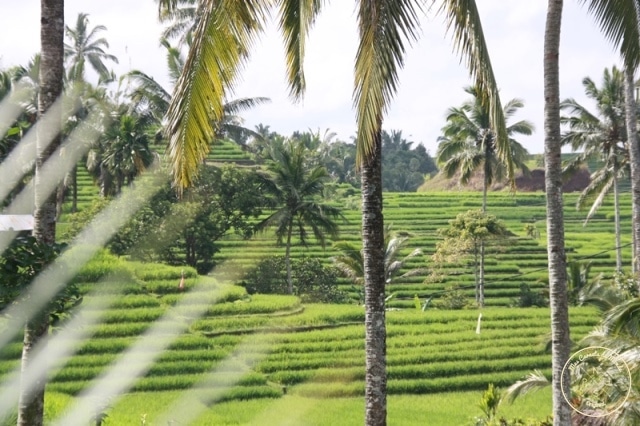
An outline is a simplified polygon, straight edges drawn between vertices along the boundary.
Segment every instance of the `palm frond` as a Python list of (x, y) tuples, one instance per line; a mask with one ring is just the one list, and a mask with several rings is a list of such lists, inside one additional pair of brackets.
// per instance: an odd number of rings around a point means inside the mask
[(403, 66), (406, 43), (416, 40), (417, 35), (416, 30), (419, 25), (416, 11), (420, 6), (416, 0), (382, 0), (380, 1), (360, 1), (358, 12), (359, 44), (356, 56), (355, 73), (354, 103), (357, 120), (357, 151), (356, 155), (357, 167), (361, 166), (364, 160), (370, 158), (379, 141), (383, 117), (398, 86), (398, 70)]
[(306, 39), (311, 28), (323, 5), (324, 0), (280, 0), (280, 28), (283, 34), (285, 44), (287, 73), (290, 95), (293, 99), (297, 100), (301, 99), (304, 93), (306, 86), (303, 67)]
[(511, 403), (516, 399), (521, 396), (548, 386), (552, 383), (548, 379), (540, 370), (535, 370), (530, 373), (523, 379), (518, 381), (509, 387), (505, 392), (502, 399), (510, 403)]
[(507, 166), (507, 173), (512, 185), (515, 185), (514, 167), (510, 160), (511, 156), (511, 151), (504, 112), (502, 107), (498, 89), (483, 31), (479, 14), (475, 0), (446, 0), (443, 4), (441, 10), (445, 15), (447, 30), (453, 32), (454, 47), (465, 61), (471, 75), (474, 78), (479, 100), (488, 109), (492, 128), (496, 135), (496, 151), (499, 157)]
[(632, 69), (637, 69), (640, 59), (640, 35), (638, 25), (638, 6), (635, 0), (620, 0), (616, 1), (598, 0), (580, 0), (580, 4), (586, 4), (590, 13), (593, 14), (606, 38), (619, 48), (625, 64)]
[(213, 122), (219, 121), (224, 116), (224, 100), (227, 94), (235, 85), (239, 68), (247, 58), (247, 49), (252, 43), (257, 32), (261, 30), (266, 11), (262, 1), (206, 0), (201, 5), (204, 12), (195, 31), (194, 38), (185, 66), (185, 70), (178, 81), (167, 115), (167, 123), (166, 130), (169, 141), (168, 152), (174, 183), (179, 192), (194, 181), (197, 167), (207, 155), (210, 143), (214, 136)]

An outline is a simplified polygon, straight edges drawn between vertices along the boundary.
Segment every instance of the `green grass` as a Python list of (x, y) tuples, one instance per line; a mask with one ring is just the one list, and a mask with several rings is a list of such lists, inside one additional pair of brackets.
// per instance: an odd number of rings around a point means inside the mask
[[(322, 399), (310, 398), (287, 394), (277, 399), (266, 398), (220, 402), (209, 405), (197, 399), (189, 410), (201, 413), (191, 424), (195, 426), (200, 425), (285, 425), (314, 426), (339, 425), (344, 426), (358, 426), (364, 424), (364, 399), (358, 398)], [(388, 423), (392, 425), (421, 426), (425, 424), (443, 426), (471, 425), (473, 418), (482, 415), (478, 405), (481, 392), (449, 392), (449, 393), (418, 395), (391, 395), (388, 399)], [(143, 392), (125, 395), (107, 410), (109, 424), (122, 425), (138, 425), (144, 417), (147, 424), (153, 424), (167, 408), (179, 400), (182, 393), (174, 391), (166, 392)], [(512, 405), (503, 404), (497, 413), (511, 418), (532, 419), (543, 420), (551, 413), (550, 390), (542, 390), (521, 398)], [(181, 415), (180, 411), (175, 411), (172, 419), (179, 424), (185, 415)]]

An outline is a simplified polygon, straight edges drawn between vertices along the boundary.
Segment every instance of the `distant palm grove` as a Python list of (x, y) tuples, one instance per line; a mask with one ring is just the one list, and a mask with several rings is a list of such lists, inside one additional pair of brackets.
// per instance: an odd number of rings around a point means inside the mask
[[(301, 129), (284, 136), (265, 123), (247, 127), (241, 115), (254, 107), (269, 108), (268, 97), (231, 97), (254, 40), (273, 15), (284, 40), (289, 96), (301, 100), (306, 87), (303, 67), (306, 38), (324, 1), (233, 1), (157, 0), (159, 21), (166, 27), (159, 41), (165, 54), (171, 88), (139, 69), (117, 76), (111, 68), (120, 59), (110, 53), (107, 28), (85, 12), (65, 24), (63, 0), (41, 0), (41, 51), (28, 62), (0, 70), (0, 424), (39, 425), (223, 424), (384, 425), (640, 425), (640, 293), (640, 167), (636, 69), (640, 61), (640, 8), (636, 1), (585, 0), (587, 8), (620, 53), (622, 67), (603, 64), (603, 76), (585, 76), (583, 86), (590, 105), (559, 97), (558, 62), (562, 1), (550, 0), (544, 37), (545, 129), (537, 129), (520, 112), (524, 99), (501, 100), (475, 2), (442, 1), (437, 9), (448, 25), (456, 52), (471, 74), (467, 100), (444, 111), (434, 154), (399, 130), (383, 128), (384, 117), (397, 88), (406, 46), (418, 40), (424, 4), (418, 1), (355, 1), (360, 45), (355, 59), (353, 100), (358, 130), (347, 142), (328, 129)], [(517, 138), (536, 134), (545, 140), (544, 154), (530, 154)], [(600, 351), (596, 361), (578, 368), (574, 357), (584, 350)]]

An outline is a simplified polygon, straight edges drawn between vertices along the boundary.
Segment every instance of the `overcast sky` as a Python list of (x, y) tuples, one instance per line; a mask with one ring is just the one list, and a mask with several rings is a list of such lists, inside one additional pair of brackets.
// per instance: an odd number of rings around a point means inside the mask
[[(251, 61), (245, 69), (244, 79), (233, 97), (264, 96), (271, 98), (272, 102), (244, 115), (248, 128), (261, 123), (286, 136), (297, 130), (330, 130), (337, 133), (339, 139), (348, 140), (355, 135), (355, 123), (352, 105), (353, 66), (357, 43), (354, 1), (334, 0), (326, 6), (310, 35), (305, 64), (307, 91), (304, 101), (296, 105), (289, 100), (286, 86), (282, 42), (274, 28), (269, 28), (255, 48)], [(450, 106), (458, 106), (469, 97), (462, 88), (470, 83), (467, 72), (452, 49), (450, 38), (446, 35), (441, 16), (431, 13), (423, 18), (420, 40), (409, 49), (400, 77), (401, 85), (384, 123), (384, 128), (401, 130), (408, 140), (423, 144), (434, 155), (446, 111)], [(543, 98), (542, 51), (546, 0), (477, 0), (489, 49), (503, 102), (516, 97), (524, 100), (525, 106), (514, 119), (528, 119), (536, 125), (534, 136), (519, 139), (531, 153), (543, 153)], [(133, 69), (141, 69), (169, 87), (163, 50), (158, 43), (161, 27), (157, 22), (157, 6), (153, 0), (65, 0), (66, 24), (73, 26), (79, 12), (89, 13), (90, 26), (105, 25), (109, 30), (102, 35), (110, 41), (110, 52), (119, 58), (120, 63), (112, 66), (118, 75)], [(573, 97), (588, 105), (581, 82), (583, 77), (590, 75), (599, 85), (604, 68), (621, 63), (612, 47), (601, 35), (592, 18), (574, 0), (565, 2), (560, 59), (561, 98)], [(39, 1), (0, 0), (0, 68), (27, 63), (30, 57), (39, 50)]]

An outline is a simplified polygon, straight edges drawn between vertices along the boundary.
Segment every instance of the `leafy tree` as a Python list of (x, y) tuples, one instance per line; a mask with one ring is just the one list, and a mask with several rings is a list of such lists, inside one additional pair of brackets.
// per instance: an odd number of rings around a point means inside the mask
[(216, 242), (231, 231), (244, 237), (250, 236), (253, 228), (252, 222), (261, 212), (261, 206), (265, 203), (260, 194), (260, 183), (256, 173), (229, 165), (221, 168), (204, 166), (198, 177), (197, 185), (185, 192), (180, 200), (169, 184), (155, 196), (149, 204), (132, 217), (128, 224), (110, 240), (110, 248), (117, 254), (129, 254), (135, 258), (146, 260), (158, 260), (177, 265), (188, 265), (194, 267), (201, 274), (208, 273), (215, 264), (214, 256), (218, 249)]
[(458, 214), (455, 219), (449, 221), (449, 227), (439, 229), (439, 233), (444, 239), (436, 244), (436, 250), (433, 257), (437, 264), (458, 260), (463, 256), (470, 254), (473, 256), (473, 264), (476, 293), (476, 302), (480, 307), (484, 306), (484, 264), (479, 261), (480, 249), (486, 242), (499, 240), (503, 241), (511, 235), (503, 223), (494, 216), (478, 210), (470, 210), (466, 212)]
[[(25, 290), (37, 275), (54, 261), (66, 246), (65, 244), (44, 245), (38, 242), (32, 235), (22, 232), (17, 236), (0, 256), (0, 309), (4, 309), (9, 305), (20, 301), (25, 302)], [(65, 287), (56, 298), (52, 300), (44, 311), (49, 314), (49, 321), (51, 325), (56, 325), (62, 317), (66, 315), (70, 309), (80, 303), (82, 299), (76, 285), (72, 283)]]
[(319, 202), (324, 190), (324, 184), (329, 176), (325, 168), (321, 166), (310, 166), (306, 160), (308, 151), (302, 141), (289, 141), (281, 147), (277, 146), (271, 151), (271, 161), (267, 163), (267, 173), (262, 175), (264, 191), (271, 196), (275, 207), (275, 211), (256, 225), (258, 231), (274, 227), (279, 243), (285, 242), (285, 258), (287, 269), (287, 277), (289, 293), (293, 294), (293, 285), (291, 275), (290, 252), (294, 230), (302, 245), (307, 245), (308, 235), (307, 227), (310, 227), (316, 240), (324, 247), (325, 243), (325, 233), (333, 237), (338, 235), (338, 226), (335, 220), (343, 217), (339, 209), (330, 205)]
[(619, 179), (628, 172), (628, 154), (625, 116), (624, 74), (614, 66), (611, 70), (605, 68), (601, 88), (589, 77), (584, 78), (582, 82), (587, 97), (595, 101), (597, 112), (593, 113), (574, 99), (566, 99), (560, 105), (561, 110), (566, 111), (570, 115), (561, 117), (561, 122), (569, 127), (562, 137), (562, 144), (571, 146), (572, 150), (581, 152), (574, 156), (565, 166), (564, 173), (571, 173), (577, 170), (590, 159), (602, 159), (602, 167), (591, 174), (591, 182), (582, 192), (576, 204), (577, 209), (583, 208), (588, 203), (593, 204), (585, 220), (585, 225), (593, 216), (609, 193), (613, 190), (614, 200), (616, 254), (616, 270), (621, 273), (622, 265), (619, 195)]
[[(362, 228), (365, 269), (365, 332), (366, 336), (365, 421), (369, 424), (386, 424), (386, 339), (383, 272), (384, 226), (382, 211), (381, 139), (383, 117), (398, 86), (398, 71), (402, 67), (406, 45), (418, 37), (418, 12), (422, 5), (416, 0), (391, 1), (356, 1), (359, 33), (359, 45), (354, 68), (355, 72), (354, 102), (357, 121), (357, 151), (356, 164), (361, 170), (363, 223)], [(170, 106), (168, 130), (171, 168), (177, 188), (185, 188), (192, 184), (199, 164), (206, 156), (208, 144), (213, 134), (211, 123), (222, 118), (224, 94), (233, 89), (242, 65), (247, 60), (250, 42), (260, 32), (272, 5), (279, 9), (279, 24), (285, 40), (287, 74), (291, 96), (301, 100), (306, 84), (303, 70), (306, 36), (325, 3), (317, 0), (303, 1), (285, 0), (277, 3), (217, 2), (207, 0), (200, 4), (199, 22), (193, 34), (193, 42), (184, 72)], [(459, 2), (444, 0), (441, 9), (455, 41), (456, 48), (467, 61), (467, 65), (482, 94), (483, 102), (491, 108), (493, 124), (500, 140), (507, 140), (500, 100), (475, 2)], [(159, 0), (162, 7), (170, 11), (176, 10), (176, 0)], [(508, 143), (499, 155), (504, 158), (510, 158)]]
[[(318, 259), (306, 257), (293, 259), (291, 263), (293, 285), (295, 294), (301, 297), (304, 302), (313, 303), (344, 303), (348, 301), (348, 295), (336, 287), (336, 271), (332, 268), (323, 266)], [(274, 256), (260, 260), (253, 268), (248, 271), (240, 284), (246, 288), (249, 294), (259, 293), (264, 294), (284, 294), (288, 292), (287, 272), (285, 258), (281, 256)]]
[(423, 145), (419, 144), (416, 148), (412, 148), (413, 143), (406, 140), (402, 135), (402, 131), (396, 130), (391, 130), (391, 132), (382, 131), (382, 168), (383, 190), (393, 192), (413, 192), (424, 183), (424, 175), (437, 171), (435, 163)]
[(360, 179), (356, 172), (356, 144), (339, 141), (334, 141), (325, 152), (322, 163), (327, 169), (332, 178), (339, 183), (347, 183), (357, 188), (360, 186)]

